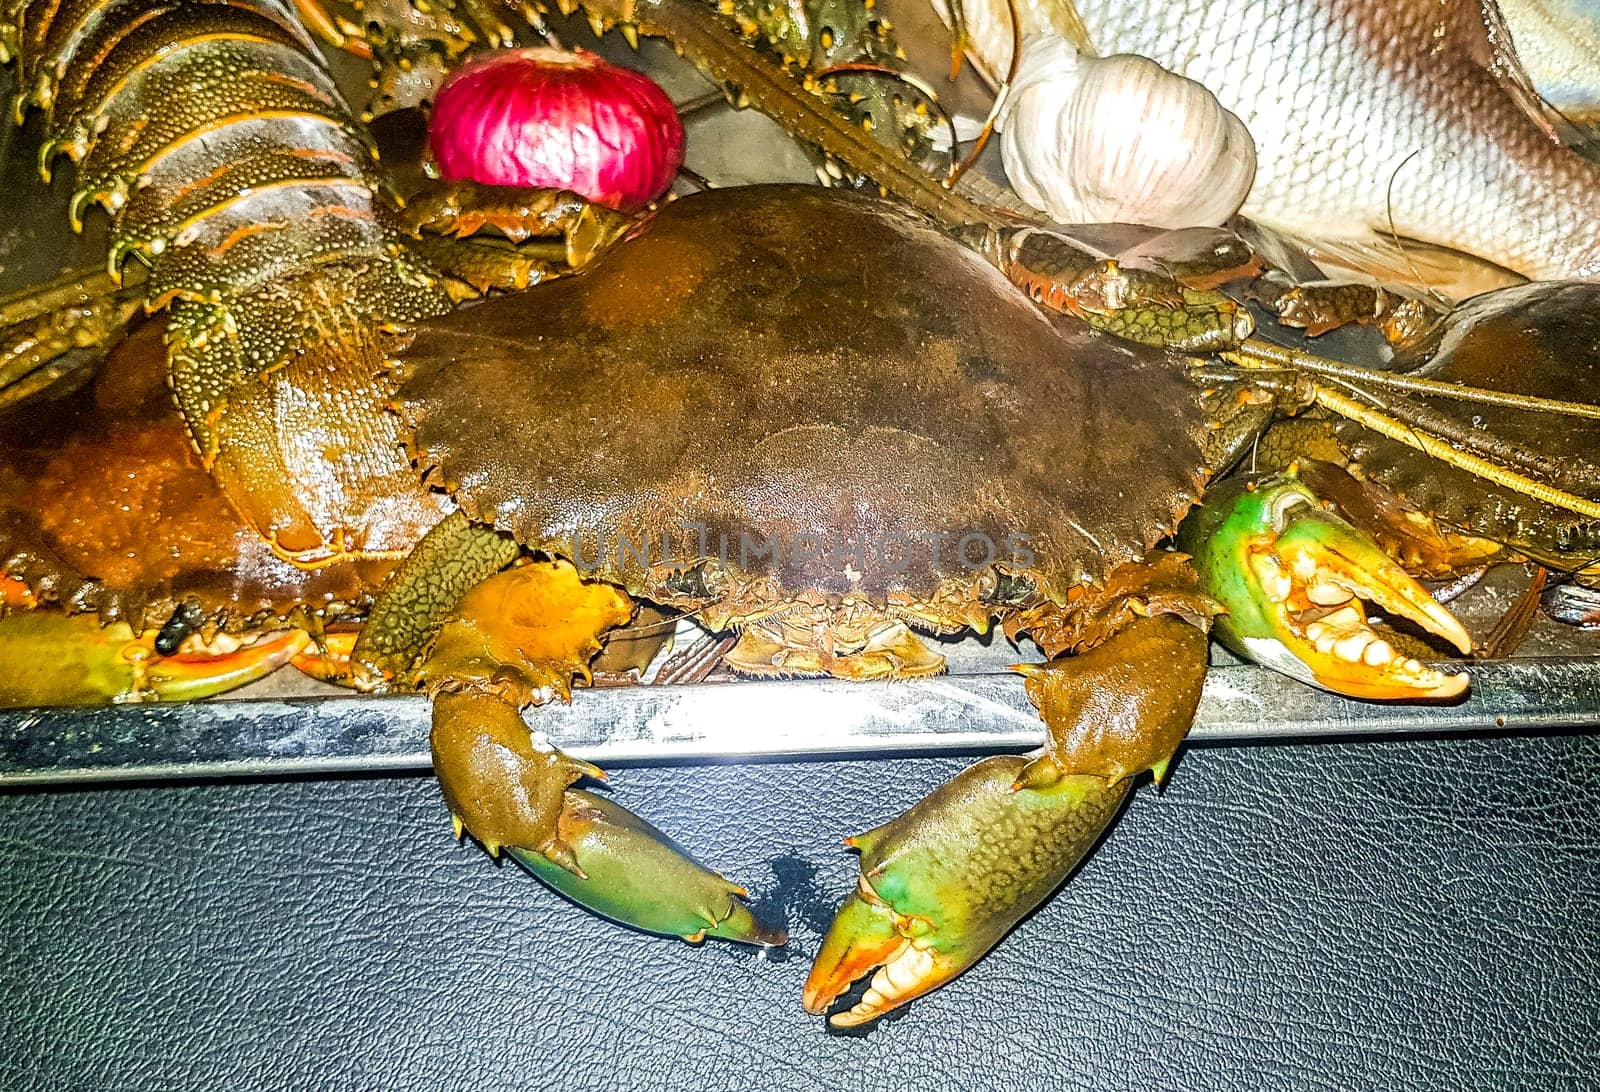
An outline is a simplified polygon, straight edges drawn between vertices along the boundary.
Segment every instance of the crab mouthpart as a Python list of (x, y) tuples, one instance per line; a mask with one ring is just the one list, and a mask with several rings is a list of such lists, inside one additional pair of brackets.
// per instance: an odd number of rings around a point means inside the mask
[(744, 627), (735, 646), (724, 659), (732, 670), (745, 676), (828, 677), (858, 680), (926, 677), (944, 672), (945, 658), (932, 650), (902, 621), (883, 618), (876, 624), (855, 627), (861, 631), (856, 635), (822, 617), (809, 625), (797, 625), (785, 617)]

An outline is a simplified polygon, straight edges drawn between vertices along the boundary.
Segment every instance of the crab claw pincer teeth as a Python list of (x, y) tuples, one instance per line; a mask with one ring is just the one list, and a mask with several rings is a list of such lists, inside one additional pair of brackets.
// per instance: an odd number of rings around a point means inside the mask
[(154, 651), (154, 631), (136, 636), (124, 621), (102, 624), (94, 614), (66, 614), (52, 609), (15, 611), (0, 618), (0, 662), (9, 666), (0, 683), (0, 707), (143, 700), (193, 700), (223, 693), (269, 675), (306, 650), (311, 640), (303, 630), (289, 629), (240, 638), (218, 635), (209, 647), (186, 649), (168, 657)]
[(1089, 775), (1064, 775), (1047, 786), (1014, 788), (1029, 760), (1022, 756), (995, 756), (972, 765), (892, 822), (850, 840), (861, 852), (861, 881), (837, 914), (809, 973), (803, 997), (806, 1010), (821, 1015), (859, 978), (874, 975), (859, 1003), (829, 1018), (836, 1028), (863, 1025), (948, 981), (975, 964), (1016, 923), (1061, 884), (1110, 823), (1132, 782)]
[(864, 877), (857, 892), (848, 897), (835, 917), (807, 979), (803, 995), (805, 1010), (820, 1016), (860, 978), (872, 973), (874, 977), (858, 1004), (829, 1018), (834, 1027), (850, 1027), (862, 1025), (942, 984), (965, 968), (935, 949), (914, 944), (912, 938), (920, 923), (903, 919), (877, 896)]
[(1218, 487), (1180, 530), (1178, 546), (1193, 555), (1205, 590), (1226, 608), (1213, 630), (1234, 651), (1307, 683), (1353, 697), (1388, 700), (1440, 699), (1458, 696), (1466, 691), (1469, 677), (1462, 673), (1445, 673), (1402, 653), (1368, 624), (1362, 601), (1410, 621), (1467, 654), (1473, 639), (1457, 619), (1359, 529), (1321, 507), (1312, 493), (1291, 476), (1275, 475), (1255, 482)]
[(262, 635), (233, 647), (183, 652), (170, 656), (155, 656), (145, 669), (145, 681), (150, 690), (161, 700), (193, 700), (226, 692), (271, 674), (307, 651), (312, 643), (308, 633), (292, 628)]

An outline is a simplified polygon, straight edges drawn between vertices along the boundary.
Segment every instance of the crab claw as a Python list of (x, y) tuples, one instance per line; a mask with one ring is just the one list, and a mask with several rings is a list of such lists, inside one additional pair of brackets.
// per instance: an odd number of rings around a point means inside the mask
[(442, 693), (435, 698), (432, 744), (436, 773), (459, 834), (468, 830), (495, 857), (503, 850), (555, 890), (601, 915), (644, 930), (698, 941), (709, 935), (763, 945), (782, 945), (786, 935), (759, 923), (738, 898), (747, 892), (684, 855), (662, 833), (616, 804), (569, 786), (584, 777), (605, 778), (600, 769), (555, 750), (536, 748), (516, 706), (496, 696), (473, 693)]
[(655, 828), (616, 803), (582, 790), (567, 790), (557, 824), (558, 836), (570, 850), (577, 871), (559, 866), (545, 856), (508, 846), (507, 853), (544, 882), (579, 904), (603, 916), (652, 933), (677, 936), (695, 944), (708, 936), (771, 947), (787, 943), (786, 931), (759, 922), (741, 899), (749, 892), (691, 859)]
[(1468, 654), (1473, 639), (1457, 619), (1359, 529), (1321, 507), (1315, 495), (1291, 475), (1275, 475), (1257, 481), (1217, 486), (1179, 531), (1178, 547), (1192, 554), (1205, 591), (1219, 601), (1227, 613), (1216, 620), (1214, 631), (1234, 652), (1315, 686), (1354, 697), (1393, 700), (1441, 699), (1459, 696), (1469, 687), (1466, 674), (1446, 674), (1398, 651), (1368, 624), (1361, 600), (1412, 622)]
[(155, 631), (136, 636), (125, 622), (102, 623), (94, 614), (67, 614), (54, 610), (24, 610), (0, 617), (0, 660), (8, 669), (0, 678), (0, 707), (152, 700), (191, 700), (219, 694), (262, 678), (289, 662), (309, 645), (311, 639), (301, 630), (274, 631), (243, 639), (220, 634), (204, 647), (197, 640), (170, 656), (154, 651)]
[(1069, 774), (1041, 787), (1016, 787), (1030, 759), (1024, 756), (997, 756), (975, 763), (889, 824), (846, 841), (862, 852), (859, 888), (842, 905), (809, 972), (803, 999), (807, 1011), (821, 1015), (858, 979), (877, 970), (859, 1003), (829, 1018), (836, 1028), (862, 1025), (939, 986), (973, 965), (1021, 919), (1062, 883), (1111, 822), (1133, 781)]
[[(226, 692), (271, 674), (305, 652), (311, 646), (311, 638), (303, 630), (291, 629), (262, 634), (245, 641), (219, 634), (210, 644), (187, 648), (167, 657), (153, 653), (142, 665), (142, 681), (148, 692), (160, 700), (194, 700)], [(147, 635), (138, 643), (141, 649), (153, 643), (154, 635)], [(124, 657), (134, 654), (124, 649)]]

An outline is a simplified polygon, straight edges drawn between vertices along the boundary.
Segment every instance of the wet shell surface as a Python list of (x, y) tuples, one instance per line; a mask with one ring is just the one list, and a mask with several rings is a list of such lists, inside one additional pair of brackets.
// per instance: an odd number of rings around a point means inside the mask
[[(813, 187), (767, 186), (711, 191), (674, 202), (585, 272), (423, 324), (403, 356), (411, 376), (398, 399), (420, 464), (472, 513), (536, 548), (591, 559), (599, 537), (673, 535), (677, 548), (705, 527), (708, 556), (745, 534), (869, 543), (944, 536), (941, 561), (919, 548), (908, 566), (873, 549), (841, 566), (835, 558), (747, 558), (743, 573), (791, 592), (923, 597), (947, 578), (980, 575), (954, 557), (961, 535), (986, 535), (1003, 553), (1009, 535), (1025, 535), (1037, 580), (1054, 593), (1143, 554), (1193, 501), (1201, 476), (1202, 411), (1177, 356), (1118, 344), (1042, 312), (978, 256), (893, 204)], [(638, 592), (646, 569), (625, 554), (601, 569)]]

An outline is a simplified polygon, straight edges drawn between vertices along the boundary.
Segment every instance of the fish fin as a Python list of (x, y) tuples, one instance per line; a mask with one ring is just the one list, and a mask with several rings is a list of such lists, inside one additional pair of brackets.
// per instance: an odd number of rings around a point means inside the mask
[(1306, 243), (1282, 230), (1241, 215), (1234, 218), (1229, 225), (1268, 266), (1285, 274), (1292, 283), (1299, 284), (1325, 279), (1326, 274), (1306, 253)]
[(1500, 10), (1530, 77), (1548, 104), (1559, 127), (1565, 126), (1564, 140), (1570, 147), (1600, 162), (1600, 9), (1590, 0), (1499, 0)]
[(1447, 21), (1446, 29), (1457, 47), (1483, 68), (1522, 111), (1541, 128), (1553, 143), (1561, 142), (1556, 122), (1558, 117), (1538, 93), (1517, 52), (1512, 35), (1496, 0), (1478, 0), (1455, 5), (1441, 19)]
[(1600, 115), (1583, 111), (1563, 110), (1542, 96), (1518, 53), (1510, 26), (1496, 0), (1479, 0), (1474, 4), (1461, 5), (1457, 10), (1463, 16), (1454, 30), (1469, 55), (1491, 75), (1504, 93), (1554, 142), (1568, 147), (1593, 160), (1600, 161)]
[(1355, 274), (1383, 285), (1415, 288), (1452, 303), (1490, 290), (1526, 283), (1528, 278), (1479, 257), (1433, 243), (1392, 235), (1387, 230), (1375, 228), (1372, 235), (1361, 238), (1312, 239), (1290, 233), (1280, 233), (1300, 247), (1327, 275)]
[(1600, 106), (1594, 110), (1582, 112), (1557, 112), (1567, 128), (1569, 134), (1564, 140), (1567, 146), (1595, 163), (1600, 164)]

